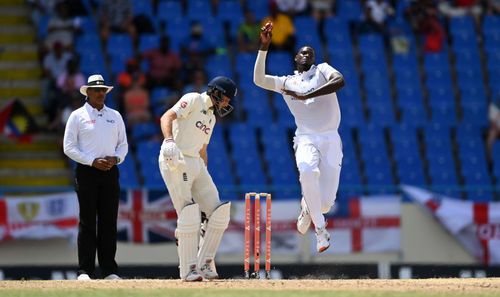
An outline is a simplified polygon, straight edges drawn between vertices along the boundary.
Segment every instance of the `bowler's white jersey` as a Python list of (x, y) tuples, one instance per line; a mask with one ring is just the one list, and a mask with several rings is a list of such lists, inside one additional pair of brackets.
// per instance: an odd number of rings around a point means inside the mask
[(190, 93), (186, 94), (174, 105), (172, 109), (177, 115), (177, 119), (173, 121), (173, 131), (174, 141), (185, 156), (200, 157), (199, 152), (204, 144), (208, 144), (210, 140), (216, 120), (212, 102), (209, 96), (205, 92), (201, 94), (197, 93)]
[[(290, 96), (283, 94), (284, 99), (294, 117), (297, 128), (296, 135), (308, 135), (338, 130), (341, 118), (339, 105), (336, 93), (333, 93), (304, 100), (297, 100)], [(264, 88), (275, 92), (282, 93), (282, 89), (291, 90), (299, 94), (303, 94), (311, 92), (324, 85), (334, 73), (340, 76), (340, 72), (326, 63), (311, 66), (308, 71), (301, 73), (295, 71), (295, 75), (285, 76), (264, 75), (264, 69), (267, 52), (263, 51), (259, 51), (254, 71), (256, 75), (264, 76), (267, 83), (271, 78), (274, 82), (274, 85), (270, 84), (258, 85)]]

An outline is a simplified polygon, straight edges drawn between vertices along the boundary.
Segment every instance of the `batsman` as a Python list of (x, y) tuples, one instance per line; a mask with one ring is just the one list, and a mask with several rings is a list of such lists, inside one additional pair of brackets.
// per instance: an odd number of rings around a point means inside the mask
[[(159, 165), (161, 173), (177, 213), (177, 226), (175, 234), (178, 244), (178, 251), (180, 275), (181, 280), (192, 282), (197, 281), (217, 279), (218, 275), (215, 266), (214, 258), (224, 232), (228, 226), (230, 218), (230, 202), (221, 203), (218, 191), (207, 169), (208, 160), (207, 147), (211, 137), (216, 120), (215, 113), (222, 117), (228, 115), (233, 109), (230, 103), (237, 93), (236, 84), (230, 79), (219, 75), (209, 82), (207, 91), (202, 93), (188, 93), (182, 96), (176, 104), (161, 116), (161, 129), (164, 137), (159, 156)], [(202, 212), (206, 218), (202, 226)]]

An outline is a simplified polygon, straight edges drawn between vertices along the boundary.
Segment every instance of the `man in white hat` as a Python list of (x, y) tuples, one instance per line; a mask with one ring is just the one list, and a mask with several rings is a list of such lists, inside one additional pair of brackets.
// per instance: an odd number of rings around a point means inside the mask
[(124, 122), (119, 112), (108, 107), (104, 103), (106, 94), (114, 88), (106, 85), (102, 76), (97, 74), (89, 76), (87, 85), (81, 86), (80, 91), (87, 99), (85, 104), (71, 113), (66, 125), (63, 144), (65, 154), (77, 163), (75, 171), (75, 190), (77, 194), (79, 203), (78, 261), (79, 261), (78, 280), (90, 280), (95, 268), (96, 250), (98, 255), (98, 262), (105, 279), (119, 279), (117, 273), (118, 267), (115, 260), (117, 232), (117, 220), (120, 188), (119, 181), (119, 173), (117, 165), (123, 161), (128, 151), (128, 146)]

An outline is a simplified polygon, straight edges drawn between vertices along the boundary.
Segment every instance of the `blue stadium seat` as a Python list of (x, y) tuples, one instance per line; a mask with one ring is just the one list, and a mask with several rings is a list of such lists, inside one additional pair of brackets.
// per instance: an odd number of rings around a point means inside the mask
[(401, 184), (414, 185), (426, 185), (425, 175), (423, 169), (423, 163), (419, 156), (415, 157), (408, 157), (402, 158), (397, 161), (397, 167), (398, 177)]
[(449, 18), (449, 28), (451, 35), (455, 35), (459, 33), (464, 33), (475, 34), (475, 29), (474, 20), (472, 16), (462, 16)]
[(159, 48), (160, 42), (160, 38), (158, 35), (154, 34), (143, 34), (139, 36), (139, 42), (138, 51), (142, 53), (148, 50)]
[(369, 53), (382, 54), (384, 53), (384, 42), (382, 36), (379, 34), (365, 34), (358, 37), (358, 47), (361, 55)]
[(433, 123), (441, 123), (439, 124), (454, 126), (457, 122), (457, 114), (456, 107), (454, 101), (431, 101), (430, 104), (431, 119)]
[(500, 16), (494, 15), (483, 15), (482, 31), (484, 35), (489, 35), (493, 34), (500, 33)]
[(344, 0), (346, 1), (341, 1), (337, 2), (337, 13), (340, 18), (346, 21), (355, 21), (359, 20), (360, 16), (361, 16), (363, 11), (362, 6), (360, 2), (356, 0)]
[(160, 21), (166, 22), (170, 19), (177, 18), (180, 16), (182, 17), (183, 13), (182, 8), (182, 3), (179, 1), (169, 0), (171, 1), (160, 1), (158, 4), (157, 16), (156, 16), (159, 22)]
[[(266, 66), (267, 67), (266, 72), (267, 74), (280, 76), (285, 75), (289, 75), (293, 73), (293, 59), (291, 55), (286, 52), (282, 52), (277, 51), (273, 52), (270, 52), (267, 57), (267, 61)], [(251, 69), (253, 69), (253, 65), (252, 67)]]
[(231, 67), (231, 63), (228, 56), (226, 55), (212, 55), (207, 58), (205, 65), (205, 71), (207, 72), (207, 76), (210, 77), (223, 76), (230, 77), (234, 77)]
[(444, 71), (449, 70), (450, 66), (449, 61), (449, 57), (447, 52), (442, 52), (440, 53), (426, 53), (424, 56), (424, 69), (427, 71), (435, 69), (444, 70)]
[(209, 1), (205, 0), (192, 0), (188, 2), (188, 3), (186, 16), (191, 20), (195, 19), (197, 20), (201, 20), (207, 17), (207, 14), (210, 14), (211, 10), (211, 5)]
[(153, 122), (149, 122), (145, 123), (138, 123), (132, 126), (131, 129), (131, 133), (132, 139), (134, 142), (138, 142), (146, 140), (159, 135), (160, 134), (160, 130), (159, 125)]
[(243, 10), (239, 1), (225, 0), (221, 1), (219, 1), (217, 13), (217, 18), (218, 18), (223, 21), (231, 21), (235, 20), (236, 22), (235, 23), (239, 24), (243, 22), (244, 17), (243, 16)]
[(120, 184), (122, 188), (135, 188), (139, 187), (139, 181), (132, 153), (125, 158), (125, 160), (119, 165), (118, 165), (120, 172)]
[(133, 7), (132, 11), (133, 9), (134, 16), (141, 15), (141, 14), (146, 16), (150, 19), (154, 19), (152, 1), (148, 0), (134, 0), (136, 1), (132, 1)]
[(256, 19), (259, 20), (264, 18), (270, 15), (269, 7), (269, 3), (266, 1), (247, 1), (248, 9), (252, 11), (254, 14)]
[(106, 44), (106, 53), (112, 57), (115, 55), (122, 55), (128, 57), (133, 57), (133, 47), (132, 40), (130, 36), (126, 34), (116, 33), (112, 33), (109, 37)]
[(382, 126), (386, 126), (387, 127), (393, 125), (396, 121), (395, 117), (395, 113), (393, 109), (392, 104), (387, 105), (383, 104), (379, 104), (374, 106), (372, 105), (369, 110), (370, 116), (370, 122), (378, 124)]

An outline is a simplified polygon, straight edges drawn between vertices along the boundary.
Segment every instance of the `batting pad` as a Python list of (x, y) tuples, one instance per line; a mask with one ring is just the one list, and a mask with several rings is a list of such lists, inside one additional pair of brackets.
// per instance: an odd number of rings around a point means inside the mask
[[(208, 220), (207, 227), (204, 237), (203, 243), (200, 248), (198, 254), (198, 268), (209, 261), (214, 264), (214, 258), (224, 232), (227, 228), (229, 223), (230, 217), (230, 212), (231, 202), (226, 202), (221, 204), (215, 209), (211, 215)], [(215, 272), (215, 265), (213, 265), (211, 269)]]
[(189, 271), (191, 266), (196, 265), (197, 261), (198, 244), (201, 220), (200, 210), (198, 204), (189, 204), (182, 209), (179, 215), (177, 222), (176, 236), (178, 240), (178, 254), (180, 262), (179, 269), (180, 267), (180, 278), (184, 280)]

